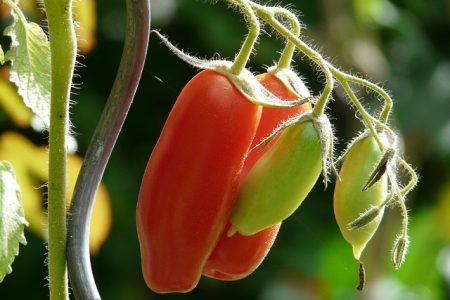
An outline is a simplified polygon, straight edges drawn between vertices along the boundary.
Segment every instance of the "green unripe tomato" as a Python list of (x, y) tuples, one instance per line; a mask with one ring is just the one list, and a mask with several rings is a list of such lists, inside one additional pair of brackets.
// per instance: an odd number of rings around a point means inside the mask
[(350, 230), (348, 224), (354, 221), (362, 214), (371, 208), (379, 205), (386, 199), (388, 189), (386, 173), (381, 177), (379, 181), (365, 191), (363, 189), (371, 174), (383, 155), (383, 153), (376, 141), (372, 136), (366, 136), (355, 142), (351, 147), (345, 157), (339, 174), (341, 180), (337, 180), (334, 195), (334, 211), (336, 220), (339, 226), (340, 230), (346, 241), (352, 245), (354, 258), (359, 260), (364, 249), (375, 233), (381, 221), (384, 210), (384, 206), (379, 210), (379, 214), (369, 223), (361, 227)]
[(321, 173), (322, 167), (321, 140), (318, 133), (312, 121), (308, 120), (291, 126), (283, 131), (273, 147), (266, 152), (256, 163), (245, 178), (241, 186), (239, 195), (233, 209), (231, 217), (231, 222), (234, 228), (230, 232), (236, 230), (243, 235), (252, 235), (274, 224), (281, 222), (292, 214), (299, 206), (310, 192)]

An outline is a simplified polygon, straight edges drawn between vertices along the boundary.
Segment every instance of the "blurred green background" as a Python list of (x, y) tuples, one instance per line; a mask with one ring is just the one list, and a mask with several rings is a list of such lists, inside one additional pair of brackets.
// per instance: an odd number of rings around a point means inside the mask
[[(363, 292), (356, 291), (358, 280), (358, 265), (352, 257), (351, 248), (341, 236), (333, 216), (332, 201), (333, 187), (326, 189), (320, 181), (299, 210), (283, 224), (278, 239), (264, 262), (252, 276), (236, 282), (224, 282), (203, 278), (193, 293), (173, 295), (157, 295), (147, 288), (141, 275), (140, 260), (135, 224), (135, 209), (140, 182), (147, 160), (179, 91), (197, 71), (174, 56), (152, 34), (147, 60), (138, 92), (104, 177), (111, 199), (113, 224), (108, 238), (98, 254), (92, 260), (95, 277), (103, 299), (247, 299), (274, 300), (311, 299), (450, 299), (450, 0), (315, 0), (276, 1), (298, 12), (305, 27), (302, 37), (342, 69), (363, 75), (390, 90), (395, 102), (391, 123), (402, 136), (404, 155), (416, 168), (420, 176), (419, 186), (409, 195), (407, 204), (411, 217), (410, 232), (411, 246), (405, 263), (399, 271), (395, 271), (390, 261), (390, 248), (399, 229), (400, 214), (398, 208), (390, 209), (365, 254), (367, 285)], [(111, 87), (122, 51), (126, 13), (124, 0), (97, 0), (97, 47), (80, 58), (75, 81), (79, 87), (73, 94), (72, 119), (81, 156), (85, 151)], [(152, 27), (168, 35), (171, 41), (190, 52), (208, 58), (218, 54), (222, 57), (233, 58), (247, 30), (241, 14), (227, 8), (223, 1), (152, 0)], [(0, 286), (0, 299), (48, 299), (45, 258), (46, 250), (42, 240), (27, 231), (28, 246), (20, 248), (20, 254), (13, 265), (13, 271)], [(361, 128), (360, 124), (338, 88), (328, 110), (339, 139), (338, 152)], [(261, 73), (276, 60), (283, 45), (281, 40), (267, 28), (267, 34), (261, 40), (249, 66), (256, 73)], [(323, 85), (322, 75), (299, 54), (294, 65), (316, 95)], [(36, 141), (44, 142), (43, 138), (31, 130), (17, 129), (5, 118), (1, 118), (0, 131), (16, 130)], [(381, 105), (369, 94), (365, 106), (376, 111)]]

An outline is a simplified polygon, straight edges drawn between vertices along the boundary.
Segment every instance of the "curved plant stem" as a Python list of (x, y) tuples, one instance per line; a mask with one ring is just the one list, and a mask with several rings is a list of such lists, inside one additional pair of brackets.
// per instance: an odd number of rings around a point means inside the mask
[(88, 148), (76, 185), (70, 210), (71, 219), (69, 220), (68, 251), (67, 255), (70, 281), (75, 295), (77, 299), (101, 299), (96, 286), (92, 272), (89, 254), (89, 228), (95, 194), (99, 185), (107, 163), (131, 104), (141, 76), (147, 51), (150, 28), (150, 0), (127, 0), (127, 27), (123, 53), (118, 72), (108, 100)]
[(257, 16), (272, 27), (276, 31), (291, 42), (301, 51), (321, 68), (325, 77), (326, 83), (321, 95), (315, 105), (312, 113), (316, 117), (321, 116), (324, 112), (329, 99), (334, 87), (334, 78), (328, 66), (328, 64), (322, 56), (301, 40), (281, 23), (275, 18), (275, 12), (269, 7), (267, 7), (248, 1), (253, 8)]
[[(288, 41), (294, 45), (319, 66), (325, 74), (326, 84), (322, 93), (314, 108), (314, 115), (319, 116), (324, 112), (327, 103), (334, 86), (334, 78), (335, 78), (342, 82), (349, 81), (359, 84), (373, 91), (378, 94), (384, 99), (385, 105), (377, 121), (383, 124), (387, 122), (392, 106), (392, 100), (388, 93), (379, 86), (368, 81), (345, 73), (330, 64), (318, 53), (298, 38), (295, 25), (299, 23), (295, 16), (287, 10), (279, 10), (279, 8), (273, 7), (268, 7), (260, 5), (251, 1), (248, 1), (258, 16), (265, 22), (269, 24), (272, 28), (285, 37)], [(292, 29), (291, 32), (275, 19), (276, 14), (281, 14), (290, 20)], [(280, 63), (286, 64), (283, 53), (282, 59)], [(369, 120), (365, 119), (366, 123)], [(289, 51), (285, 54), (288, 55)]]
[(51, 112), (49, 134), (49, 173), (48, 196), (48, 231), (49, 236), (48, 255), (50, 299), (68, 299), (68, 288), (66, 262), (66, 167), (67, 152), (66, 148), (69, 123), (69, 99), (76, 55), (76, 39), (72, 17), (72, 0), (45, 0), (44, 4), (47, 15), (50, 40), (51, 58)]
[[(291, 31), (295, 36), (300, 36), (301, 27), (299, 22), (297, 18), (293, 13), (286, 9), (279, 7), (273, 7), (273, 11), (275, 15), (279, 15), (289, 20)], [(282, 68), (290, 69), (291, 62), (296, 49), (295, 44), (288, 40), (284, 49), (281, 55), (277, 65), (277, 69), (284, 69)]]
[(349, 97), (351, 101), (355, 106), (361, 115), (364, 121), (366, 126), (370, 131), (372, 135), (375, 139), (381, 150), (383, 151), (386, 147), (381, 139), (378, 134), (375, 128), (370, 120), (370, 115), (367, 113), (358, 100), (356, 96), (346, 81), (342, 81), (344, 82), (340, 82), (343, 88)]
[(396, 155), (396, 158), (400, 163), (407, 171), (410, 175), (410, 177), (411, 177), (409, 182), (403, 189), (402, 187), (401, 194), (404, 198), (408, 192), (412, 190), (417, 183), (418, 181), (418, 177), (416, 173), (412, 167), (401, 157), (398, 155)]
[[(357, 110), (360, 114), (363, 120), (365, 125), (370, 131), (376, 140), (381, 150), (384, 150), (385, 146), (378, 134), (376, 129), (374, 125), (375, 125), (386, 131), (391, 137), (392, 141), (391, 142), (392, 145), (397, 145), (397, 137), (395, 133), (386, 125), (386, 123), (381, 120), (377, 119), (368, 113), (364, 108), (353, 91), (350, 87), (346, 78), (338, 76), (336, 77), (338, 81), (341, 85), (351, 101)], [(384, 107), (390, 107), (388, 104)]]
[(404, 201), (404, 197), (402, 196), (398, 186), (395, 179), (391, 179), (391, 184), (395, 198), (399, 205), (401, 210), (403, 219), (402, 218), (402, 223), (401, 236), (406, 239), (407, 239), (408, 231), (408, 222), (409, 224), (407, 208)]
[(384, 100), (384, 107), (379, 117), (380, 122), (386, 123), (389, 117), (393, 102), (391, 98), (387, 92), (383, 89), (377, 85), (367, 80), (354, 76), (345, 73), (341, 71), (335, 67), (329, 64), (330, 70), (335, 77), (340, 81), (348, 81), (356, 83), (361, 85), (373, 91), (381, 96)]
[(247, 63), (259, 36), (260, 30), (260, 25), (258, 20), (251, 7), (246, 0), (227, 0), (232, 4), (240, 6), (242, 10), (246, 15), (249, 26), (249, 31), (247, 36), (240, 50), (235, 59), (231, 68), (231, 72), (236, 75), (240, 74), (244, 69)]

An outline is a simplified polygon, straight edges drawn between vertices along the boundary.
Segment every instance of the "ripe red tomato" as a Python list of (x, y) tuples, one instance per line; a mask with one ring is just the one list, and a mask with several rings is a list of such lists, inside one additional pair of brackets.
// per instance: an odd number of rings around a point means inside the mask
[(246, 155), (253, 140), (261, 114), (261, 107), (250, 103), (225, 76), (212, 71), (205, 70), (199, 73), (182, 90), (168, 118), (147, 165), (141, 186), (137, 208), (137, 225), (141, 251), (143, 275), (148, 286), (153, 290), (160, 293), (177, 292), (188, 292), (196, 286), (206, 261), (224, 230), (237, 194), (242, 166)]
[[(236, 280), (247, 276), (253, 272), (261, 263), (274, 243), (281, 222), (250, 236), (244, 236), (238, 233), (234, 234), (231, 238), (226, 235), (231, 224), (228, 224), (213, 252), (206, 263), (203, 274), (209, 277), (224, 280)], [(264, 108), (256, 134), (251, 147), (255, 146), (271, 133), (280, 123), (295, 115), (297, 115), (311, 109), (311, 105), (308, 103), (300, 106), (289, 108)], [(277, 77), (270, 73), (266, 73), (257, 76), (259, 81), (271, 92), (280, 99), (291, 100), (297, 99)], [(244, 165), (241, 175), (241, 180), (245, 177), (251, 168), (262, 155), (272, 146), (276, 139), (265, 147), (257, 149), (249, 153)]]
[(249, 275), (261, 264), (274, 242), (278, 233), (281, 223), (279, 223), (255, 234), (250, 236), (244, 236), (238, 233), (235, 234), (231, 237), (227, 237), (226, 232), (230, 229), (230, 224), (227, 225), (221, 238), (207, 262), (203, 270), (203, 275), (213, 278), (223, 280), (236, 280), (241, 279)]

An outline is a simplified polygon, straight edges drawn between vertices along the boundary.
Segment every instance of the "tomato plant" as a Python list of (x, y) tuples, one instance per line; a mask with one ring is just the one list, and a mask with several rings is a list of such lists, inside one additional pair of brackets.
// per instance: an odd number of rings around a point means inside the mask
[[(145, 169), (138, 198), (136, 217), (144, 280), (153, 291), (163, 293), (190, 291), (196, 286), (202, 274), (219, 280), (236, 280), (248, 276), (257, 268), (272, 247), (282, 222), (298, 208), (314, 186), (322, 172), (325, 188), (333, 171), (337, 179), (334, 200), (336, 219), (344, 237), (353, 247), (355, 257), (359, 260), (362, 251), (377, 229), (386, 207), (400, 207), (402, 224), (392, 251), (392, 260), (396, 269), (402, 265), (408, 248), (408, 214), (404, 200), (417, 182), (416, 171), (400, 156), (397, 133), (390, 127), (389, 121), (393, 100), (383, 88), (365, 79), (346, 73), (333, 65), (303, 39), (298, 17), (289, 10), (278, 6), (263, 5), (250, 0), (226, 0), (229, 5), (244, 14), (249, 32), (233, 61), (222, 59), (200, 59), (185, 53), (169, 42), (162, 34), (155, 32), (174, 54), (191, 65), (203, 70), (185, 85), (173, 107)], [(95, 30), (75, 31), (73, 15), (81, 22), (92, 23), (95, 7), (92, 1), (72, 13), (72, 0), (44, 0), (45, 14), (48, 19), (48, 34), (38, 25), (28, 21), (20, 3), (14, 0), (4, 0), (0, 2), (11, 10), (10, 26), (3, 32), (11, 41), (5, 53), (0, 46), (0, 63), (9, 65), (1, 71), (2, 81), (6, 74), (17, 87), (12, 93), (27, 105), (25, 127), (30, 125), (33, 113), (41, 119), (41, 127), (49, 136), (48, 207), (34, 206), (48, 211), (48, 270), (50, 298), (67, 300), (69, 296), (68, 274), (76, 299), (100, 299), (90, 266), (88, 234), (94, 198), (107, 163), (132, 101), (144, 66), (150, 31), (150, 0), (127, 1), (125, 47), (116, 80), (88, 148), (71, 201), (67, 199), (67, 152), (71, 135), (69, 106), (77, 49), (77, 34), (90, 36)], [(0, 166), (0, 208), (0, 219), (2, 254), (0, 260), (0, 282), (12, 270), (11, 265), (19, 251), (19, 244), (25, 244), (24, 227), (29, 223), (23, 210), (13, 164), (1, 161)], [(335, 169), (333, 118), (329, 104), (337, 82), (364, 126), (364, 135), (351, 142), (339, 175)], [(251, 55), (257, 47), (262, 23), (282, 38), (286, 45), (277, 64), (262, 75), (256, 76), (246, 67)], [(310, 95), (291, 67), (295, 50), (317, 69), (324, 87), (315, 95)], [(384, 104), (377, 115), (367, 111), (354, 91), (355, 86), (373, 92)], [(92, 49), (93, 43), (78, 45), (80, 52)], [(405, 179), (401, 171), (406, 171), (410, 178)], [(21, 110), (11, 106), (9, 112)], [(164, 70), (173, 71), (165, 63)]]

